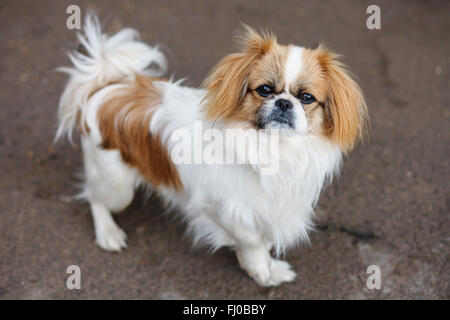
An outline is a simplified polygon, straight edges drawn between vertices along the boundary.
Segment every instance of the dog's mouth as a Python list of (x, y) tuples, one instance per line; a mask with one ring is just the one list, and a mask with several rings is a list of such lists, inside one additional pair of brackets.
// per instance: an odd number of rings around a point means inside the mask
[(269, 116), (264, 119), (260, 119), (259, 123), (259, 127), (262, 129), (271, 128), (286, 128), (295, 129), (293, 115), (290, 113), (277, 111), (273, 111)]
[(293, 128), (294, 128), (294, 125), (292, 120), (287, 117), (283, 115), (276, 115), (272, 117), (269, 117), (270, 121), (270, 122)]

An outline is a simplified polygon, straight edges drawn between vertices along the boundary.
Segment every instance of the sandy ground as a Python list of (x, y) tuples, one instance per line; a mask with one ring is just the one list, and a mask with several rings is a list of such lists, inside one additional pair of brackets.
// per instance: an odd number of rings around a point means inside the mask
[[(449, 121), (450, 1), (376, 1), (382, 9), (382, 30), (368, 30), (365, 25), (367, 1), (253, 1), (9, 1), (1, 0), (0, 8), (0, 297), (7, 299), (173, 299), (229, 299), (234, 298), (257, 299), (345, 299), (450, 298), (449, 170), (450, 142)], [(192, 249), (181, 222), (169, 215), (163, 215), (157, 198), (143, 204), (141, 195), (117, 220), (129, 236), (128, 249), (119, 254), (104, 252), (95, 245), (92, 222), (87, 205), (70, 199), (78, 191), (74, 183), (77, 171), (82, 167), (79, 146), (63, 142), (53, 145), (58, 99), (67, 78), (53, 71), (56, 67), (69, 64), (65, 52), (76, 45), (75, 32), (65, 28), (66, 6), (77, 2), (83, 11), (96, 9), (109, 32), (124, 26), (131, 26), (141, 31), (145, 40), (152, 44), (161, 44), (170, 62), (170, 71), (175, 78), (188, 77), (187, 84), (198, 86), (210, 67), (232, 49), (232, 37), (242, 21), (255, 27), (268, 27), (276, 33), (280, 42), (311, 46), (323, 42), (343, 55), (358, 79), (366, 96), (372, 119), (371, 142), (357, 148), (346, 161), (340, 178), (323, 193), (317, 211), (318, 231), (311, 234), (311, 245), (303, 245), (289, 252), (286, 257), (298, 274), (295, 282), (272, 288), (260, 288), (240, 270), (232, 253), (225, 248), (212, 255), (205, 249)], [(382, 290), (366, 289), (366, 268), (372, 264), (380, 266), (382, 274)], [(66, 289), (66, 267), (73, 264), (80, 266), (82, 290)]]

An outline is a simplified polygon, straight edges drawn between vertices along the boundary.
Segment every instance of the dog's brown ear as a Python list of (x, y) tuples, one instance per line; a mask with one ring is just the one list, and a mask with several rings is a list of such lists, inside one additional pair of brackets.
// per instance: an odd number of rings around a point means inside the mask
[(331, 135), (332, 140), (336, 142), (344, 152), (350, 151), (359, 140), (363, 140), (367, 137), (368, 123), (368, 113), (365, 101), (361, 90), (357, 83), (353, 80), (346, 68), (339, 60), (338, 55), (320, 46), (317, 51), (319, 61), (328, 79), (328, 89), (327, 100), (325, 104), (325, 108), (330, 118), (331, 127), (329, 131)]
[(235, 109), (242, 101), (248, 89), (248, 77), (252, 68), (258, 59), (263, 55), (276, 43), (276, 39), (271, 35), (267, 34), (261, 35), (249, 27), (244, 24), (244, 31), (238, 36), (237, 41), (241, 48), (241, 52), (229, 54), (222, 59), (213, 69), (201, 85), (208, 90), (205, 100), (206, 116), (211, 120), (215, 120), (219, 118), (226, 118), (232, 114)]

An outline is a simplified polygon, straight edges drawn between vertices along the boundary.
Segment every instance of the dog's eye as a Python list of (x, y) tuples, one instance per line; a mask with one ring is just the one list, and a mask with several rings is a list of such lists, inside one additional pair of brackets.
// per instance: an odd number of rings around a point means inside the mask
[(312, 103), (316, 100), (314, 96), (308, 93), (304, 92), (302, 92), (298, 97), (302, 104), (308, 104)]
[(260, 86), (256, 88), (256, 90), (260, 96), (264, 97), (268, 97), (269, 95), (273, 93), (273, 89), (268, 85), (260, 85)]

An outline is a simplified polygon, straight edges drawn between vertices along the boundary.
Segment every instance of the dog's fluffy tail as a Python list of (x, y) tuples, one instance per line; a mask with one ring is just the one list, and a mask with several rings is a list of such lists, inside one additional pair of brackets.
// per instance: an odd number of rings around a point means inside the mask
[(96, 15), (87, 14), (85, 21), (83, 34), (77, 34), (80, 44), (77, 50), (68, 54), (74, 66), (58, 68), (58, 70), (66, 73), (71, 77), (60, 99), (58, 114), (59, 122), (55, 140), (67, 133), (71, 141), (73, 129), (76, 125), (78, 113), (86, 104), (90, 94), (109, 83), (116, 81), (124, 77), (136, 74), (143, 74), (154, 77), (163, 76), (167, 67), (167, 62), (161, 51), (156, 47), (151, 47), (139, 40), (139, 33), (133, 29), (126, 28), (111, 36), (102, 33), (99, 21)]

